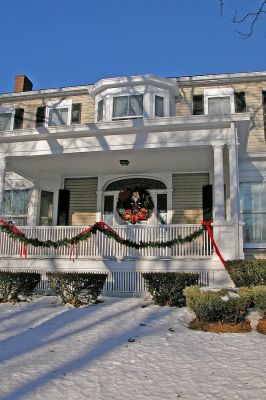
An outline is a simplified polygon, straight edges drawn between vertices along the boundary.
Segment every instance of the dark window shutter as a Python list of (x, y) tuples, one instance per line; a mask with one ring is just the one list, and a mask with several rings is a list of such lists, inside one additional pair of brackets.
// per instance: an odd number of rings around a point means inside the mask
[(193, 98), (193, 115), (203, 115), (204, 113), (204, 95), (194, 95)]
[(206, 221), (211, 221), (213, 218), (212, 212), (213, 208), (213, 202), (212, 189), (212, 185), (204, 185), (202, 189), (202, 193), (203, 213), (203, 220)]
[(46, 107), (44, 106), (40, 106), (42, 107), (38, 107), (36, 113), (36, 122), (35, 126), (37, 127), (41, 127), (45, 125), (45, 121)]
[(264, 135), (266, 140), (266, 91), (263, 91), (262, 94), (262, 102), (263, 108), (264, 124)]
[(20, 108), (16, 108), (15, 110), (14, 123), (14, 129), (22, 129), (23, 125), (23, 119), (24, 113), (24, 109)]
[(58, 211), (57, 224), (60, 225), (68, 225), (69, 215), (69, 206), (70, 196), (70, 192), (71, 191), (67, 190), (60, 189), (59, 192), (58, 207)]
[(238, 113), (245, 112), (246, 110), (246, 105), (245, 92), (236, 92), (234, 93), (235, 101), (235, 112)]
[(81, 120), (81, 103), (76, 103), (72, 104), (72, 109), (71, 120), (71, 124), (79, 124)]

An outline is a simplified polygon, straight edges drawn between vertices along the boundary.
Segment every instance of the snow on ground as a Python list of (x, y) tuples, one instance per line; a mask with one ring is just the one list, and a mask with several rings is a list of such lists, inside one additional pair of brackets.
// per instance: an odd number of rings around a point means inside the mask
[(266, 359), (265, 352), (266, 338), (255, 331), (241, 334), (218, 334), (197, 332), (187, 329), (186, 324), (190, 317), (188, 310), (151, 305), (142, 309), (143, 299), (113, 298), (105, 298), (103, 303), (97, 305), (75, 309), (68, 306), (61, 306), (55, 297), (35, 296), (32, 303), (8, 304), (0, 304), (0, 400), (39, 400), (81, 400), (85, 399), (102, 400), (156, 400), (193, 399), (202, 400), (225, 399), (258, 400), (266, 398)]

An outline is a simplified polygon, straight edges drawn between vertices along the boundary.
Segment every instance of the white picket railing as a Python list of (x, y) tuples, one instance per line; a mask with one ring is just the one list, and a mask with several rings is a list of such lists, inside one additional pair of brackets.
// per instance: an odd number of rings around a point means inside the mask
[[(143, 249), (136, 249), (127, 247), (118, 243), (114, 240), (99, 232), (92, 234), (90, 238), (84, 241), (79, 242), (74, 251), (74, 255), (79, 257), (90, 258), (102, 258), (106, 259), (119, 258), (147, 258), (192, 257), (210, 257), (212, 254), (212, 248), (210, 240), (205, 230), (201, 236), (189, 243), (175, 245), (171, 247), (163, 248), (150, 247)], [(143, 225), (117, 226), (111, 227), (123, 238), (128, 239), (138, 243), (142, 241), (168, 241), (180, 236), (184, 237), (191, 234), (202, 227), (198, 224), (189, 224), (185, 225), (159, 225), (153, 226)], [(78, 226), (38, 226), (34, 227), (20, 227), (27, 237), (36, 238), (43, 241), (48, 240), (56, 241), (65, 238), (70, 238), (76, 235), (88, 227)], [(66, 246), (60, 247), (58, 249), (37, 247), (30, 245), (27, 248), (27, 257), (48, 257), (52, 258), (57, 257), (69, 257), (70, 253), (70, 247)], [(0, 257), (19, 257), (20, 245), (18, 240), (10, 238), (8, 234), (0, 232)]]

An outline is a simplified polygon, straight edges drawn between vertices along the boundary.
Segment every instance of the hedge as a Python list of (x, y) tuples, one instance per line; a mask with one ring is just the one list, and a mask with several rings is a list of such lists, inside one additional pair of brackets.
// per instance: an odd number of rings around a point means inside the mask
[(266, 260), (262, 259), (256, 260), (237, 260), (227, 261), (225, 266), (228, 272), (236, 287), (251, 286), (266, 285)]
[(162, 306), (167, 305), (172, 306), (176, 306), (180, 307), (185, 305), (185, 297), (183, 291), (186, 286), (194, 285), (198, 284), (200, 276), (198, 273), (172, 272), (161, 272), (157, 273), (143, 273), (142, 275), (145, 281), (146, 286), (149, 292), (152, 296), (155, 303)]
[(38, 285), (41, 279), (41, 275), (37, 273), (23, 272), (6, 272), (0, 271), (0, 302), (7, 302), (9, 301), (16, 302), (20, 300), (20, 296), (27, 297), (32, 295), (35, 289)]
[(69, 303), (77, 307), (83, 304), (88, 304), (94, 302), (96, 302), (103, 288), (106, 279), (109, 274), (97, 273), (47, 273), (47, 277), (51, 287), (55, 294), (61, 298), (63, 304)]

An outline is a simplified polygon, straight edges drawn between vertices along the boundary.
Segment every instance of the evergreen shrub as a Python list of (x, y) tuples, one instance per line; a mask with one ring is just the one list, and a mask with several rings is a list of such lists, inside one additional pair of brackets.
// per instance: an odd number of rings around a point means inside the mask
[(176, 306), (181, 307), (185, 305), (185, 297), (183, 291), (186, 286), (195, 285), (199, 283), (200, 274), (196, 273), (176, 272), (162, 272), (154, 273), (143, 273), (142, 275), (145, 281), (146, 286), (153, 299), (155, 303), (162, 306), (166, 305), (171, 306)]
[(35, 289), (39, 283), (41, 279), (41, 275), (39, 273), (21, 272), (8, 272), (0, 271), (0, 302), (6, 302), (10, 301), (12, 302), (16, 302), (20, 300), (20, 296), (24, 297), (28, 297), (32, 295)]
[(63, 304), (69, 303), (77, 307), (84, 304), (89, 304), (97, 301), (98, 297), (102, 290), (106, 279), (108, 275), (103, 273), (62, 273), (64, 272), (56, 273), (52, 273), (48, 272), (47, 277), (51, 288), (55, 293), (55, 294), (61, 298)]
[(226, 268), (228, 272), (236, 287), (266, 285), (266, 259), (260, 259), (256, 260), (234, 260), (226, 262)]
[(226, 289), (223, 289), (219, 291), (201, 291), (199, 287), (195, 286), (185, 288), (184, 292), (186, 299), (187, 306), (195, 313), (198, 320), (204, 323), (216, 323), (237, 324), (244, 320), (251, 297), (248, 292), (240, 293), (235, 293)]

